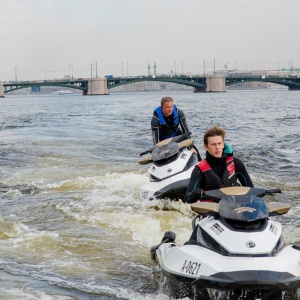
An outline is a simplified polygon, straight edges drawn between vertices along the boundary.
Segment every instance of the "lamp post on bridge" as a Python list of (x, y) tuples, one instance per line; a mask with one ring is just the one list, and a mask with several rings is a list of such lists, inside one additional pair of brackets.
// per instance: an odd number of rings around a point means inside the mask
[(213, 74), (215, 74), (215, 58), (214, 61), (214, 70)]

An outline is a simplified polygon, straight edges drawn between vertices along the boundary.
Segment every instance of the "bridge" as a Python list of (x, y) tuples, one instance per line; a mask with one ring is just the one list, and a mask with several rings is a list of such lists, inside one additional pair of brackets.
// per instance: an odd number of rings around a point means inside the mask
[(291, 90), (300, 90), (300, 77), (298, 76), (274, 76), (276, 75), (266, 76), (263, 75), (259, 76), (234, 76), (233, 75), (225, 77), (225, 82), (226, 86), (234, 85), (235, 84), (247, 82), (263, 82), (272, 83), (288, 87), (290, 91)]
[(110, 76), (98, 78), (83, 79), (83, 78), (59, 80), (26, 81), (3, 83), (0, 82), (0, 97), (4, 97), (4, 94), (26, 88), (30, 88), (34, 91), (38, 91), (43, 86), (48, 86), (70, 88), (82, 91), (83, 95), (109, 95), (108, 90), (114, 88), (124, 85), (145, 81), (151, 81), (175, 83), (192, 87), (194, 88), (194, 92), (222, 92), (226, 91), (226, 86), (248, 82), (267, 82), (287, 86), (291, 90), (300, 90), (300, 80), (299, 76), (260, 76), (238, 75), (234, 75), (226, 76), (222, 75), (200, 76), (188, 76), (184, 75), (162, 76), (146, 76), (124, 77), (114, 77)]
[[(215, 75), (211, 76), (196, 76), (177, 75), (173, 76), (154, 76), (126, 77), (118, 77), (107, 79), (107, 83), (108, 89), (120, 86), (127, 84), (139, 82), (144, 81), (153, 81), (170, 82), (188, 86), (193, 87), (195, 92), (209, 92), (209, 90), (206, 90), (207, 86), (207, 81), (209, 78), (213, 79)], [(297, 76), (258, 76), (240, 75), (236, 75), (224, 76), (221, 75), (217, 76), (217, 80), (224, 77), (225, 81), (225, 86), (235, 85), (236, 84), (248, 82), (265, 82), (277, 84), (281, 85), (286, 86), (291, 90), (300, 90), (300, 78)]]

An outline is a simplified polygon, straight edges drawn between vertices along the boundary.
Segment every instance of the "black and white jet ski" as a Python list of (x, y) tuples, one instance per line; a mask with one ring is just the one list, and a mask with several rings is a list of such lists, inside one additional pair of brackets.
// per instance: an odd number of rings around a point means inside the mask
[(138, 164), (144, 165), (149, 163), (151, 164), (148, 169), (148, 173), (150, 182), (141, 188), (141, 198), (144, 200), (149, 200), (167, 198), (174, 200), (183, 199), (190, 179), (193, 168), (201, 159), (200, 155), (195, 155), (189, 148), (193, 145), (194, 139), (186, 139), (186, 135), (181, 135), (161, 141), (153, 147), (140, 154), (142, 156)]
[(267, 194), (277, 193), (281, 190), (265, 190), (260, 188), (238, 187), (230, 187), (206, 192), (207, 198), (214, 199), (215, 202), (198, 202), (191, 205), (191, 209), (198, 214), (192, 220), (193, 233), (190, 240), (181, 246), (177, 245), (175, 239), (175, 233), (171, 231), (165, 233), (161, 243), (150, 250), (152, 258), (156, 260), (165, 276), (187, 283), (194, 288), (206, 288), (226, 290), (239, 289), (253, 289), (285, 291), (300, 288), (300, 245), (285, 245), (282, 233), (282, 224), (270, 218), (275, 215), (281, 215), (287, 213), (291, 205), (279, 202), (266, 202), (262, 197)]

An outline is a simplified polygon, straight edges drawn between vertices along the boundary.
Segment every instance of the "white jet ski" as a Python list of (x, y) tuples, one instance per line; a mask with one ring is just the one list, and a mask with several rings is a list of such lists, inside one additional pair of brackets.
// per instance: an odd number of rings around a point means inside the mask
[(184, 198), (193, 168), (201, 159), (200, 155), (195, 155), (189, 148), (193, 145), (194, 139), (183, 139), (187, 137), (183, 135), (167, 139), (160, 142), (150, 149), (140, 154), (142, 156), (138, 163), (142, 165), (152, 163), (148, 169), (148, 173), (150, 182), (141, 188), (141, 198), (144, 200), (149, 200), (167, 198), (174, 200), (184, 199)]
[(164, 275), (170, 278), (186, 283), (195, 290), (203, 288), (223, 290), (243, 289), (288, 291), (295, 290), (300, 287), (300, 245), (285, 245), (282, 233), (282, 225), (277, 221), (271, 219), (272, 216), (286, 214), (292, 206), (279, 202), (266, 202), (262, 197), (267, 194), (280, 193), (280, 190), (265, 190), (260, 188), (238, 187), (231, 187), (206, 192), (206, 197), (216, 202), (198, 202), (191, 205), (191, 209), (198, 214), (192, 220), (193, 233), (190, 240), (181, 246), (176, 244), (174, 231), (167, 231), (160, 244), (151, 248), (151, 256), (159, 265)]

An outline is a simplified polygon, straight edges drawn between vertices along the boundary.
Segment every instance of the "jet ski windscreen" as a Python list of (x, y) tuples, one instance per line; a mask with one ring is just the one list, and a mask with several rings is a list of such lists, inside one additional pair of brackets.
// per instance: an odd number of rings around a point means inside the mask
[(264, 219), (268, 217), (269, 211), (263, 199), (253, 195), (251, 196), (229, 196), (222, 199), (219, 203), (219, 215), (225, 219), (249, 222), (256, 220)]
[(152, 159), (153, 161), (157, 161), (169, 158), (170, 157), (179, 152), (179, 148), (178, 144), (174, 142), (171, 142), (166, 145), (160, 146), (162, 147), (157, 147), (153, 150), (152, 155)]

